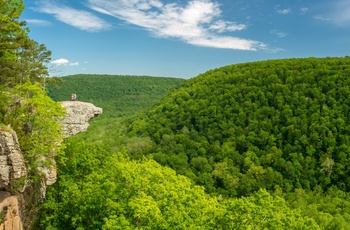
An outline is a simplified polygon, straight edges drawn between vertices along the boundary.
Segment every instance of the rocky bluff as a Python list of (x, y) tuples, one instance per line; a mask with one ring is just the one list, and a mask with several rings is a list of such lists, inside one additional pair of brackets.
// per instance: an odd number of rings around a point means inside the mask
[[(38, 168), (44, 175), (43, 180), (36, 182), (31, 181), (28, 177), (27, 173), (30, 166), (26, 164), (15, 132), (9, 128), (0, 128), (0, 229), (13, 230), (30, 229), (37, 211), (37, 205), (44, 200), (46, 190), (46, 186), (50, 185), (56, 182), (56, 171), (54, 159), (48, 159), (53, 161), (53, 166), (39, 166)], [(102, 108), (97, 107), (90, 103), (75, 101), (65, 101), (60, 103), (66, 110), (66, 115), (61, 121), (64, 138), (86, 131), (89, 125), (88, 121), (102, 113)]]
[(64, 137), (68, 137), (77, 134), (77, 133), (86, 131), (89, 125), (88, 121), (94, 117), (97, 116), (102, 113), (102, 108), (97, 107), (90, 103), (83, 102), (77, 101), (63, 101), (65, 102), (61, 102), (62, 106), (66, 108), (66, 114), (65, 118), (61, 121), (60, 121), (63, 126)]

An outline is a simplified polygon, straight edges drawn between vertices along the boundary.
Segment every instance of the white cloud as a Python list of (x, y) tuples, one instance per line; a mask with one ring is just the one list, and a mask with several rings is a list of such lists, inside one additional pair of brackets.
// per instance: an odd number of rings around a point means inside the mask
[(186, 41), (190, 44), (201, 46), (211, 47), (218, 48), (235, 49), (246, 50), (248, 49), (253, 50), (260, 49), (264, 49), (267, 47), (263, 43), (259, 43), (254, 41), (233, 37), (223, 36), (213, 36), (211, 37), (205, 37), (201, 38), (199, 37), (195, 39)]
[(287, 14), (291, 13), (291, 9), (277, 9), (277, 11), (276, 9), (277, 13), (286, 15)]
[(60, 58), (62, 59), (59, 59), (51, 61), (51, 64), (60, 65), (68, 64), (70, 62), (66, 59)]
[(98, 12), (112, 16), (131, 24), (139, 26), (149, 31), (154, 35), (160, 37), (174, 37), (190, 44), (209, 47), (246, 50), (256, 50), (267, 46), (260, 42), (242, 38), (220, 34), (242, 30), (247, 28), (247, 25), (223, 20), (219, 4), (210, 0), (189, 0), (185, 6), (175, 2), (172, 3), (164, 3), (160, 0), (116, 0), (112, 1), (106, 0), (88, 0), (88, 4), (90, 8)]
[(33, 25), (44, 26), (50, 26), (51, 24), (51, 22), (45, 20), (35, 19), (25, 19), (26, 22)]
[(57, 59), (50, 62), (51, 64), (59, 66), (61, 65), (68, 66), (66, 65), (71, 66), (77, 66), (80, 64), (77, 62), (71, 62), (66, 59), (62, 58), (61, 59)]
[(89, 12), (81, 10), (77, 10), (69, 7), (56, 5), (55, 3), (48, 1), (40, 1), (36, 10), (40, 12), (50, 14), (54, 16), (58, 20), (65, 23), (80, 29), (92, 32), (107, 29), (112, 26), (111, 25), (98, 17)]
[(209, 26), (209, 29), (214, 30), (215, 30), (220, 33), (222, 33), (226, 31), (233, 31), (242, 30), (247, 28), (247, 26), (243, 24), (238, 24), (221, 20), (219, 20), (213, 23), (213, 24)]

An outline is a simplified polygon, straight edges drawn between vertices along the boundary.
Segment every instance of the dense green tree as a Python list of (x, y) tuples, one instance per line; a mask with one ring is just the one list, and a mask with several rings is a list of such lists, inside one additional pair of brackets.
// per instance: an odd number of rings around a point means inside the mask
[(42, 207), (40, 223), (37, 224), (39, 229), (134, 229), (230, 229), (249, 228), (264, 229), (268, 228), (285, 229), (318, 229), (316, 222), (310, 218), (301, 215), (300, 210), (289, 208), (281, 197), (273, 197), (263, 190), (248, 198), (222, 200), (222, 197), (214, 197), (204, 193), (204, 187), (194, 185), (189, 178), (179, 175), (170, 168), (161, 166), (153, 160), (145, 159), (137, 161), (131, 160), (127, 156), (126, 152), (113, 153), (109, 147), (83, 142), (78, 143), (68, 139), (66, 151), (67, 162), (59, 164), (59, 180), (54, 186), (49, 188), (46, 201)]
[(82, 142), (80, 144), (71, 142), (67, 144), (66, 156), (69, 160), (63, 165), (59, 165), (60, 180), (53, 188), (49, 189), (47, 201), (43, 207), (43, 214), (42, 226), (51, 226), (60, 229), (64, 226), (65, 229), (74, 229), (81, 227), (85, 229), (107, 229), (128, 228), (132, 229), (139, 227), (146, 229), (171, 229), (175, 228), (186, 229), (197, 227), (213, 226), (212, 220), (219, 205), (215, 198), (211, 198), (205, 194), (203, 188), (194, 185), (186, 177), (176, 175), (175, 171), (162, 166), (151, 160), (144, 160), (140, 162), (131, 161), (122, 153), (111, 154), (105, 146), (90, 145)]
[(37, 43), (28, 36), (29, 29), (25, 27), (25, 21), (19, 21), (19, 18), (24, 8), (23, 0), (7, 0), (9, 1), (2, 0), (0, 3), (0, 84), (12, 87), (18, 84), (23, 84), (28, 78), (33, 82), (39, 82), (44, 85), (45, 83), (45, 79), (48, 75), (48, 71), (47, 64), (49, 64), (51, 52), (46, 49), (45, 45)]
[(46, 50), (45, 45), (40, 45), (28, 36), (29, 29), (25, 27), (26, 23), (18, 20), (24, 8), (23, 0), (0, 0), (0, 125), (2, 128), (15, 130), (23, 153), (28, 173), (26, 177), (10, 182), (11, 191), (15, 194), (24, 189), (25, 193), (18, 197), (26, 197), (25, 200), (21, 200), (22, 208), (27, 208), (21, 215), (23, 223), (26, 228), (30, 229), (32, 223), (35, 219), (39, 200), (38, 195), (44, 191), (39, 191), (45, 183), (45, 176), (43, 172), (50, 167), (54, 167), (55, 163), (54, 159), (57, 155), (62, 160), (62, 143), (61, 127), (58, 122), (59, 117), (64, 116), (64, 110), (62, 106), (48, 97), (46, 92), (43, 88), (45, 77), (49, 74), (46, 65), (50, 59), (50, 52)]
[[(350, 222), (348, 213), (348, 185), (349, 119), (349, 58), (319, 58), (279, 60), (240, 64), (220, 68), (183, 82), (147, 113), (123, 119), (103, 118), (91, 126), (89, 131), (67, 140), (66, 163), (60, 163), (58, 184), (48, 190), (48, 198), (41, 210), (40, 228), (64, 229), (186, 229), (190, 228), (203, 229), (346, 229)], [(127, 87), (128, 91), (120, 89), (126, 95), (136, 92)], [(167, 166), (176, 170), (177, 174)]]
[(25, 42), (28, 38), (27, 34), (27, 30), (23, 28), (25, 23), (18, 20), (24, 8), (23, 0), (1, 0), (0, 3), (0, 84), (13, 85), (18, 81), (18, 77), (16, 74), (16, 67), (17, 61), (19, 57), (17, 51)]
[(51, 163), (55, 155), (59, 153), (62, 140), (62, 129), (58, 121), (62, 117), (66, 114), (62, 106), (58, 103), (53, 101), (42, 88), (39, 83), (33, 84), (28, 81), (25, 84), (19, 85), (12, 89), (8, 89), (2, 96), (4, 100), (4, 104), (1, 103), (1, 118), (0, 122), (10, 125), (16, 132), (28, 166), (34, 171), (36, 170), (38, 166), (44, 166)]
[(299, 207), (302, 215), (308, 216), (314, 219), (322, 229), (348, 229), (349, 224), (350, 220), (349, 210), (350, 206), (350, 198), (348, 194), (332, 186), (328, 191), (324, 193), (320, 186), (316, 186), (318, 187), (312, 192), (308, 192), (302, 189), (296, 189), (294, 193), (284, 194), (284, 195), (290, 208)]
[(238, 199), (229, 199), (224, 202), (226, 208), (224, 218), (219, 221), (218, 229), (321, 229), (316, 222), (316, 221), (311, 218), (302, 215), (299, 209), (292, 209), (288, 207), (284, 199), (277, 197), (272, 197), (269, 193), (264, 190), (260, 190), (255, 194), (251, 196)]
[(51, 51), (47, 50), (45, 45), (37, 43), (37, 42), (31, 39), (27, 39), (24, 45), (17, 50), (19, 58), (17, 62), (17, 69), (19, 78), (19, 84), (24, 83), (28, 78), (33, 82), (40, 82), (44, 87), (46, 83), (46, 78), (49, 74), (47, 66), (51, 59)]

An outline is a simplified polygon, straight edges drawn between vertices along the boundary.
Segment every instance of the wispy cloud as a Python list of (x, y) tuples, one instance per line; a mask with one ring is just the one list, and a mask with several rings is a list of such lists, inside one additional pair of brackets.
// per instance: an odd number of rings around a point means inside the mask
[(219, 4), (210, 0), (190, 0), (184, 5), (175, 2), (171, 3), (164, 3), (160, 0), (117, 0), (113, 1), (103, 0), (88, 0), (88, 6), (95, 11), (115, 17), (126, 22), (143, 28), (151, 32), (154, 36), (163, 37), (172, 37), (177, 38), (187, 43), (199, 46), (245, 50), (249, 50), (266, 49), (266, 45), (257, 41), (241, 38), (229, 35), (229, 33), (246, 29), (247, 25), (229, 21), (223, 20)]
[(58, 20), (65, 23), (80, 29), (92, 32), (98, 31), (110, 28), (111, 26), (110, 24), (91, 13), (86, 11), (81, 10), (77, 10), (66, 6), (62, 6), (58, 5), (52, 1), (38, 1), (38, 7), (34, 9), (43, 13), (51, 14)]
[(350, 26), (350, 2), (347, 0), (338, 0), (334, 2), (334, 8), (331, 10), (333, 11), (330, 15), (330, 19), (337, 24), (341, 26)]
[(50, 62), (51, 64), (59, 66), (63, 65), (64, 66), (77, 66), (80, 64), (77, 62), (70, 62), (69, 60), (62, 58), (61, 59), (57, 59)]
[(303, 14), (305, 14), (309, 9), (305, 7), (304, 7), (300, 9), (300, 13)]
[(276, 12), (280, 14), (285, 14), (283, 15), (290, 14), (292, 12), (291, 9), (287, 8), (289, 9), (276, 9)]
[(315, 15), (313, 18), (317, 20), (326, 21), (331, 21), (331, 18), (327, 17), (323, 15)]
[(317, 20), (324, 21), (328, 23), (332, 23), (335, 25), (342, 27), (349, 27), (350, 25), (350, 2), (347, 0), (333, 0), (333, 1), (326, 4), (323, 4), (321, 9), (318, 14), (314, 15), (313, 18)]
[(71, 66), (78, 66), (79, 64), (79, 62), (69, 62), (68, 65)]
[(28, 24), (40, 26), (50, 26), (51, 24), (51, 22), (45, 20), (33, 19), (25, 19), (25, 20)]
[(273, 30), (272, 29), (271, 34), (273, 34), (281, 38), (288, 36), (288, 34), (277, 30)]

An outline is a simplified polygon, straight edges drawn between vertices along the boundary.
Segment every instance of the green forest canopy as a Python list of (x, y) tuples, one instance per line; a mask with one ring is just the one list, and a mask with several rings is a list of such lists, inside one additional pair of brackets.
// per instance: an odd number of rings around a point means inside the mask
[(232, 65), (216, 69), (184, 82), (181, 87), (175, 90), (158, 105), (147, 113), (147, 118), (143, 117), (131, 123), (130, 130), (131, 134), (150, 137), (154, 143), (149, 153), (160, 163), (171, 167), (181, 174), (193, 179), (197, 184), (204, 185), (209, 193), (224, 194), (228, 196), (244, 196), (263, 188), (272, 191), (278, 187), (287, 193), (297, 188), (312, 190), (319, 186), (325, 190), (334, 186), (344, 191), (350, 191), (349, 175), (350, 163), (348, 157), (350, 150), (350, 128), (349, 124), (350, 100), (350, 57), (343, 58), (313, 58), (274, 60)]
[[(176, 202), (164, 204), (164, 197), (150, 191), (158, 191), (164, 182), (154, 174), (159, 166), (153, 160), (174, 169), (180, 174), (187, 176), (188, 180), (204, 186), (206, 193), (202, 198), (201, 217), (196, 214), (196, 209), (186, 209), (174, 215), (181, 219), (184, 215), (189, 216), (182, 229), (188, 228), (194, 220), (199, 229), (237, 229), (241, 228), (300, 229), (346, 229), (350, 222), (350, 199), (347, 188), (348, 124), (346, 109), (348, 99), (349, 57), (339, 58), (318, 58), (274, 60), (228, 66), (209, 71), (195, 78), (184, 81), (151, 109), (135, 117), (127, 117), (123, 120), (118, 119), (114, 131), (109, 124), (105, 136), (97, 135), (101, 144), (92, 144), (94, 132), (76, 136), (69, 139), (66, 154), (70, 161), (59, 165), (59, 182), (48, 191), (48, 200), (42, 209), (43, 218), (40, 222), (42, 226), (71, 226), (71, 230), (79, 227), (100, 226), (104, 229), (127, 229), (157, 227), (164, 229), (171, 228), (168, 211), (180, 208)], [(86, 191), (97, 199), (67, 199), (74, 194), (82, 194)], [(167, 184), (162, 193), (176, 197), (180, 193), (172, 191), (174, 185)], [(117, 193), (124, 183), (130, 183), (126, 188), (131, 189), (134, 193)], [(275, 213), (282, 213), (292, 217), (287, 225), (282, 216)], [(113, 163), (115, 158), (131, 164)], [(166, 170), (157, 176), (167, 174), (166, 178), (172, 178)], [(112, 214), (108, 216), (96, 210), (103, 210)], [(207, 213), (206, 204), (215, 212)], [(126, 169), (125, 174), (120, 172), (118, 166)], [(80, 207), (83, 211), (71, 217)], [(106, 167), (104, 161), (116, 165)], [(120, 182), (125, 175), (129, 179)], [(145, 185), (154, 187), (149, 191)], [(136, 205), (135, 198), (143, 209)], [(183, 183), (174, 179), (178, 185)], [(213, 203), (212, 198), (220, 203)], [(139, 170), (146, 165), (147, 169)], [(85, 139), (91, 143), (86, 145)], [(144, 158), (148, 156), (154, 160)]]
[(72, 93), (77, 93), (77, 100), (93, 103), (95, 105), (104, 109), (103, 114), (104, 117), (119, 117), (132, 114), (138, 111), (148, 109), (150, 108), (170, 91), (180, 84), (184, 80), (177, 78), (153, 77), (147, 76), (104, 75), (79, 74), (77, 75), (73, 75), (62, 77), (61, 76), (62, 84), (53, 83), (48, 85), (49, 96), (56, 101), (65, 101), (70, 99)]
[[(36, 229), (63, 229), (67, 230), (80, 229), (149, 229), (264, 229), (320, 229), (315, 220), (305, 215), (297, 208), (290, 208), (282, 197), (273, 197), (268, 192), (261, 190), (253, 196), (237, 199), (220, 200), (205, 193), (203, 187), (194, 185), (188, 178), (177, 174), (174, 170), (160, 165), (152, 160), (132, 161), (124, 151), (115, 154), (108, 146), (68, 140), (66, 152), (67, 161), (63, 164), (59, 163), (59, 181), (54, 185), (49, 187), (46, 200), (40, 211), (40, 220), (37, 224)], [(328, 223), (333, 219), (329, 217), (324, 223)]]
[[(121, 128), (114, 137), (121, 146), (108, 145), (109, 138), (100, 145), (82, 140), (77, 137), (66, 140), (67, 147), (64, 154), (57, 158), (58, 182), (49, 188), (46, 200), (41, 207), (35, 229), (230, 229), (345, 229), (350, 223), (350, 207), (346, 181), (347, 167), (347, 114), (343, 113), (347, 104), (348, 58), (333, 58), (326, 61), (314, 59), (310, 61), (280, 61), (281, 66), (275, 74), (265, 74), (268, 85), (261, 77), (266, 71), (254, 72), (264, 66), (259, 64), (244, 64), (211, 71), (185, 83), (183, 87), (175, 90), (143, 118), (129, 118), (129, 124), (119, 122)], [(56, 118), (63, 115), (62, 107), (47, 97), (45, 89), (47, 83), (55, 79), (47, 79), (48, 71), (46, 65), (50, 60), (50, 53), (45, 46), (30, 39), (24, 22), (17, 21), (25, 7), (22, 0), (0, 1), (0, 19), (1, 23), (0, 40), (0, 121), (2, 129), (10, 125), (16, 130), (27, 165), (30, 169), (26, 183), (43, 183), (43, 174), (37, 171), (37, 166), (51, 164), (40, 160), (56, 155), (53, 151), (65, 146), (60, 144), (61, 132)], [(302, 107), (311, 106), (306, 119), (299, 121), (297, 105)], [(151, 154), (156, 160), (172, 167), (190, 178), (177, 174), (172, 170), (142, 156)], [(271, 190), (270, 175), (280, 176), (283, 181)], [(34, 194), (28, 194), (32, 198), (27, 205), (32, 208), (31, 212), (36, 213), (37, 201)], [(308, 183), (310, 177), (301, 177), (301, 172), (313, 172), (319, 177)], [(141, 148), (135, 140), (147, 140)], [(237, 100), (243, 108), (231, 107)], [(283, 136), (273, 138), (279, 128)], [(305, 81), (300, 76), (311, 76), (311, 80)], [(239, 123), (233, 123), (230, 117), (234, 115)], [(263, 107), (272, 107), (277, 114), (273, 113)], [(300, 98), (294, 87), (302, 89)], [(226, 93), (224, 85), (230, 86), (226, 89), (237, 94)], [(289, 126), (286, 132), (281, 128), (285, 123)], [(304, 126), (310, 126), (310, 137)], [(310, 69), (316, 69), (315, 74), (308, 74)], [(310, 167), (301, 170), (298, 164)], [(301, 140), (299, 131), (307, 137)], [(275, 128), (271, 128), (268, 119), (272, 121)], [(16, 182), (13, 188), (24, 185)], [(258, 89), (268, 89), (265, 94)], [(259, 133), (257, 127), (263, 128), (263, 132)], [(130, 131), (127, 136), (125, 131), (127, 127)], [(231, 198), (238, 194), (242, 198)], [(217, 116), (228, 110), (224, 116)], [(257, 191), (257, 187), (267, 188)], [(137, 161), (132, 157), (143, 158)], [(274, 98), (269, 92), (276, 93)], [(305, 88), (315, 89), (309, 92)], [(131, 142), (131, 146), (122, 146)]]

